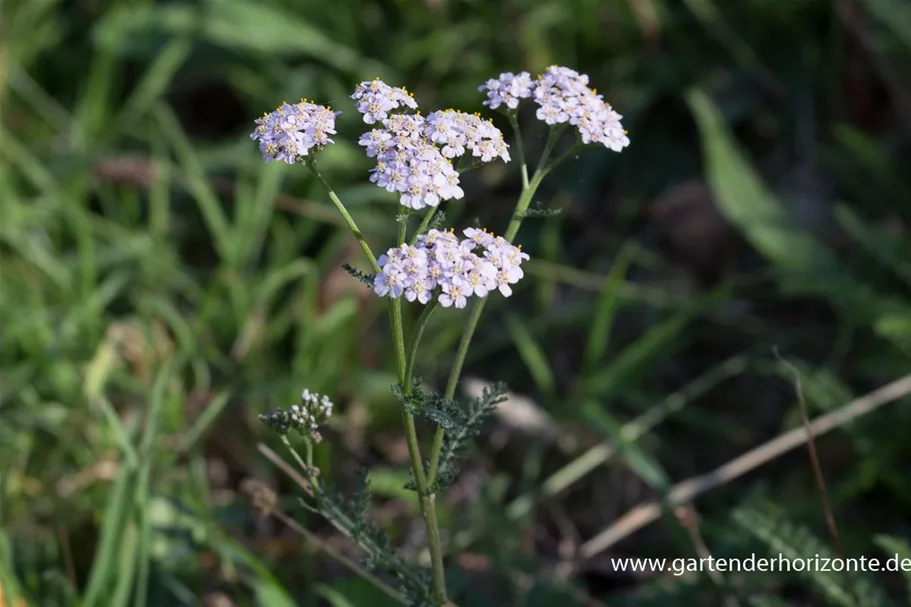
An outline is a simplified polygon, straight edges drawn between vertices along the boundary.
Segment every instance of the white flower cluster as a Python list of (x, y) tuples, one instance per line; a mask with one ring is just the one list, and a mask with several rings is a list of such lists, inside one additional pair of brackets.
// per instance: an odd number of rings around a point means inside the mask
[(416, 109), (417, 105), (409, 93), (402, 88), (393, 88), (379, 80), (359, 84), (352, 97), (358, 101), (358, 111), (363, 112), (365, 122), (372, 124), (378, 122), (383, 126), (362, 134), (358, 145), (365, 146), (368, 157), (377, 158), (377, 166), (371, 170), (370, 181), (390, 192), (400, 193), (400, 205), (414, 209), (437, 206), (441, 201), (462, 198), (464, 193), (459, 184), (459, 175), (449, 159), (461, 156), (469, 149), (473, 156), (486, 163), (497, 157), (509, 162), (508, 147), (501, 132), (489, 121), (453, 110), (435, 112), (425, 119), (421, 114), (394, 113), (399, 109)]
[(514, 110), (522, 99), (532, 97), (539, 107), (536, 113), (537, 118), (552, 126), (558, 124), (568, 123), (576, 127), (581, 141), (586, 144), (597, 143), (618, 152), (630, 144), (627, 134), (620, 122), (622, 116), (612, 109), (595, 90), (588, 87), (589, 77), (567, 67), (551, 66), (533, 82), (526, 71), (519, 74), (503, 73), (496, 79), (489, 80), (478, 89), (486, 90), (488, 99), (483, 103), (494, 109), (504, 104)]
[(315, 393), (311, 393), (308, 389), (304, 389), (302, 393), (300, 405), (293, 405), (290, 409), (291, 417), (294, 422), (302, 427), (308, 427), (312, 430), (316, 430), (319, 425), (326, 423), (332, 414), (333, 408), (333, 404), (328, 396)]
[(490, 79), (484, 84), (478, 87), (479, 91), (487, 91), (488, 99), (482, 103), (492, 109), (497, 109), (501, 104), (512, 110), (517, 108), (521, 100), (532, 96), (533, 84), (529, 72), (522, 72), (518, 74), (507, 72), (494, 79)]
[(303, 157), (308, 155), (313, 148), (319, 148), (333, 142), (327, 135), (335, 134), (335, 118), (341, 112), (333, 112), (331, 108), (313, 104), (304, 99), (293, 105), (284, 103), (274, 111), (266, 114), (254, 122), (258, 125), (250, 135), (251, 139), (259, 142), (259, 147), (266, 163), (277, 160), (292, 164), (296, 163)]
[(417, 103), (413, 100), (413, 95), (404, 88), (392, 87), (381, 81), (378, 77), (372, 81), (364, 81), (357, 85), (351, 98), (357, 101), (356, 106), (358, 112), (363, 114), (364, 123), (371, 124), (381, 122), (387, 118), (392, 110), (403, 108), (417, 109)]
[(294, 429), (304, 434), (310, 435), (316, 438), (318, 428), (330, 419), (333, 409), (333, 404), (329, 397), (304, 389), (301, 396), (301, 403), (292, 405), (286, 410), (278, 410), (266, 415), (260, 415), (260, 419), (263, 423), (281, 434), (286, 434), (289, 430)]
[(613, 110), (595, 90), (588, 87), (588, 77), (569, 68), (552, 66), (540, 76), (534, 90), (534, 97), (539, 106), (536, 114), (538, 118), (550, 125), (568, 122), (576, 127), (584, 144), (599, 143), (612, 150), (618, 152), (629, 145), (629, 139), (620, 122), (622, 116)]
[(409, 208), (418, 209), (437, 206), (442, 200), (463, 198), (464, 193), (459, 184), (459, 176), (448, 159), (442, 156), (438, 148), (423, 135), (424, 119), (421, 115), (396, 114), (382, 121), (385, 128), (372, 130), (362, 135), (358, 143), (365, 147), (367, 156), (377, 158), (377, 164), (371, 171), (370, 181), (390, 192), (400, 193), (400, 204)]
[(507, 145), (500, 130), (496, 128), (489, 119), (482, 119), (479, 114), (468, 114), (457, 110), (449, 109), (431, 113), (426, 119), (423, 133), (433, 142), (442, 146), (442, 155), (448, 158), (461, 157), (465, 152), (467, 147), (475, 158), (480, 158), (482, 162), (489, 162), (495, 158), (500, 158), (505, 162), (509, 162), (510, 158)]
[[(508, 298), (512, 293), (511, 285), (517, 283), (524, 275), (521, 265), (529, 256), (502, 238), (480, 229), (469, 228), (464, 230), (465, 239), (459, 239), (454, 233), (432, 229), (420, 236), (415, 246), (405, 244), (389, 250), (376, 261), (381, 270), (374, 279), (374, 290), (377, 295), (395, 298), (404, 296), (406, 300), (427, 304), (433, 297), (435, 289), (439, 289), (437, 300), (445, 307), (464, 308), (470, 296), (484, 297), (495, 289)], [(480, 255), (474, 252), (477, 248), (482, 250)]]

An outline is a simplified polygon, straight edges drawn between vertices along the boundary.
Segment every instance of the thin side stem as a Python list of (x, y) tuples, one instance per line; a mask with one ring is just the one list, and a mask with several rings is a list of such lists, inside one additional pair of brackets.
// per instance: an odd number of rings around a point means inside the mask
[(321, 493), (319, 484), (312, 474), (311, 471), (313, 467), (312, 462), (312, 446), (309, 440), (305, 440), (306, 452), (306, 461), (304, 461), (285, 435), (281, 435), (281, 441), (286, 447), (302, 470), (306, 479), (310, 484), (312, 488), (314, 497), (319, 501), (321, 500)]
[(529, 185), (528, 171), (525, 157), (524, 148), (521, 132), (518, 122), (516, 111), (511, 111), (508, 116), (515, 136), (516, 141), (517, 157), (519, 162), (523, 191), (527, 190)]
[(576, 155), (585, 145), (578, 140), (575, 145), (555, 159), (548, 168), (548, 170), (552, 170), (561, 164), (566, 160)]
[(307, 161), (307, 165), (326, 190), (330, 198), (342, 216), (349, 228), (361, 247), (369, 261), (373, 270), (378, 271), (379, 269), (377, 265), (376, 258), (353, 219), (340, 199), (319, 171), (315, 159)]
[(418, 236), (425, 232), (430, 224), (438, 208), (433, 206), (425, 215), (423, 219), (409, 243), (409, 244), (413, 245), (416, 243)]
[(549, 173), (552, 168), (548, 163), (550, 155), (565, 129), (565, 125), (559, 125), (552, 128), (550, 132), (537, 168), (528, 185), (521, 194), (512, 218), (503, 237), (511, 242), (517, 234), (525, 213), (536, 191), (544, 177)]
[[(411, 464), (418, 490), (419, 503), (427, 530), (429, 547), (431, 555), (433, 597), (435, 605), (442, 606), (447, 604), (441, 542), (433, 500), (429, 499), (427, 478), (424, 469), (413, 416), (403, 409), (402, 415)], [(394, 339), (400, 387), (405, 395), (410, 394), (411, 382), (406, 377), (407, 362), (405, 352), (405, 345), (402, 322), (401, 300), (397, 298), (390, 301), (390, 315)], [(310, 159), (307, 165), (326, 190), (367, 257), (374, 271), (380, 271), (373, 253), (356, 224), (339, 198), (319, 171), (314, 159)], [(398, 231), (398, 245), (404, 244), (408, 222), (402, 221)], [(288, 446), (299, 465), (309, 473), (309, 467), (284, 438), (284, 442)], [(317, 479), (309, 478), (314, 491), (318, 491)]]
[(410, 353), (407, 359), (405, 374), (405, 381), (410, 385), (412, 381), (414, 365), (417, 355), (418, 347), (429, 319), (438, 306), (437, 300), (434, 300), (426, 305), (417, 321), (414, 335), (411, 346)]
[[(523, 177), (523, 190), (517, 203), (515, 211), (504, 235), (505, 239), (510, 242), (515, 238), (530, 203), (542, 180), (553, 167), (547, 164), (553, 150), (565, 129), (565, 125), (559, 125), (551, 129), (537, 168), (530, 181), (527, 180), (527, 172), (524, 161), (524, 154), (521, 150), (522, 146), (518, 146), (520, 150), (519, 154)], [(453, 399), (469, 347), (487, 300), (486, 298), (477, 302), (470, 315), (462, 335), (444, 394), (444, 399)], [(445, 431), (442, 427), (438, 426), (435, 432), (431, 449), (428, 479), (432, 486), (437, 476)], [(514, 115), (511, 120), (518, 135), (518, 125)]]
[[(427, 476), (424, 469), (414, 416), (403, 408), (402, 417), (411, 466), (417, 488), (419, 506), (424, 520), (428, 538), (428, 545), (431, 557), (433, 599), (435, 606), (444, 606), (447, 602), (442, 547), (436, 514), (435, 503), (431, 498)], [(412, 368), (406, 357), (402, 315), (401, 298), (391, 299), (390, 311), (396, 354), (399, 384), (403, 394), (407, 396), (411, 393), (411, 381), (410, 372)], [(398, 232), (398, 245), (404, 243), (407, 226), (406, 222), (401, 222)], [(426, 316), (422, 316), (425, 325), (430, 313), (425, 310)], [(424, 332), (419, 320), (419, 332)], [(413, 349), (418, 346), (415, 342)]]

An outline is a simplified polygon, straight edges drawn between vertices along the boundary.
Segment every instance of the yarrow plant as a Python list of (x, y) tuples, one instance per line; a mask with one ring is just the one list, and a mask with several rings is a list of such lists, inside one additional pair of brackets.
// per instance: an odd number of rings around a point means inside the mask
[[(489, 295), (511, 297), (514, 286), (525, 276), (521, 265), (530, 258), (514, 241), (524, 218), (536, 214), (528, 208), (544, 177), (586, 145), (596, 144), (619, 153), (630, 144), (620, 116), (589, 84), (589, 77), (566, 67), (551, 66), (535, 79), (527, 72), (501, 74), (478, 87), (486, 96), (483, 105), (504, 115), (512, 129), (522, 188), (512, 217), (502, 235), (475, 227), (441, 230), (432, 226), (441, 203), (465, 197), (459, 180), (465, 172), (492, 161), (511, 162), (510, 146), (492, 120), (450, 108), (422, 115), (412, 94), (403, 87), (393, 87), (378, 79), (359, 83), (351, 96), (364, 123), (372, 126), (357, 142), (375, 163), (368, 180), (398, 197), (401, 210), (397, 242), (377, 258), (343, 203), (317, 168), (317, 155), (332, 142), (338, 112), (306, 100), (293, 105), (285, 103), (257, 120), (251, 138), (258, 142), (264, 160), (306, 165), (321, 183), (363, 251), (370, 267), (368, 272), (346, 267), (354, 277), (368, 284), (377, 296), (388, 300), (398, 375), (393, 391), (402, 406), (402, 420), (412, 471), (410, 486), (415, 492), (427, 533), (430, 568), (429, 572), (399, 557), (387, 536), (365, 516), (370, 499), (366, 474), (361, 476), (354, 501), (342, 499), (320, 481), (313, 463), (313, 445), (321, 440), (319, 428), (329, 420), (333, 407), (330, 398), (304, 390), (300, 403), (259, 417), (264, 424), (277, 432), (310, 481), (317, 510), (368, 552), (367, 565), (384, 568), (398, 577), (409, 604), (436, 607), (449, 604), (443, 566), (443, 546), (436, 516), (436, 495), (457, 477), (457, 459), (506, 391), (501, 384), (464, 406), (455, 400), (455, 391), (472, 338)], [(438, 308), (465, 309), (472, 303), (443, 394), (427, 392), (413, 376), (419, 345), (430, 316)], [(529, 177), (519, 121), (522, 106), (535, 104), (534, 116), (550, 131), (534, 172)], [(427, 459), (422, 455), (415, 416), (424, 418), (436, 426)], [(404, 301), (422, 309), (407, 347), (403, 327)], [(287, 438), (292, 429), (302, 437), (306, 456), (301, 457)], [(553, 155), (571, 126), (576, 139), (559, 156)], [(409, 219), (421, 210), (423, 218), (409, 239)]]

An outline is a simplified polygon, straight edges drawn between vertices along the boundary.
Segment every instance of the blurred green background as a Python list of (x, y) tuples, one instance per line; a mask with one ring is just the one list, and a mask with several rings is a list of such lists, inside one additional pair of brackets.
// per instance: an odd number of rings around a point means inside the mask
[[(909, 574), (776, 573), (672, 576), (618, 571), (610, 558), (840, 554), (827, 531), (809, 458), (803, 446), (703, 495), (692, 508), (654, 523), (602, 551), (586, 543), (640, 502), (664, 499), (673, 483), (703, 473), (801, 423), (792, 375), (776, 352), (798, 367), (811, 418), (911, 373), (911, 6), (903, 0), (399, 0), (199, 1), (5, 0), (2, 4), (0, 175), (0, 580), (9, 606), (396, 605), (325, 550), (359, 561), (364, 555), (299, 504), (300, 487), (257, 447), (279, 448), (256, 415), (295, 401), (303, 387), (330, 394), (340, 409), (316, 454), (325, 479), (345, 488), (360, 464), (373, 469), (373, 518), (388, 528), (405, 556), (416, 557), (425, 539), (408, 480), (384, 306), (339, 266), (362, 266), (359, 252), (321, 189), (303, 168), (264, 164), (249, 136), (255, 116), (303, 96), (342, 110), (336, 143), (324, 152), (321, 167), (377, 250), (394, 241), (396, 201), (366, 180), (370, 164), (355, 143), (364, 126), (348, 97), (355, 83), (376, 76), (413, 90), (422, 107), (484, 111), (478, 85), (499, 73), (564, 65), (583, 71), (622, 115), (632, 143), (622, 154), (587, 149), (548, 178), (536, 202), (561, 214), (526, 220), (518, 239), (533, 258), (514, 298), (492, 298), (466, 365), (466, 390), (504, 379), (518, 396), (502, 408), (439, 507), (448, 540), (450, 596), (460, 605), (908, 605)], [(845, 557), (911, 555), (911, 400), (899, 392), (898, 400), (816, 441)], [(446, 205), (448, 223), (504, 229), (520, 187), (515, 163), (488, 167), (464, 176), (466, 198)], [(417, 374), (436, 387), (445, 380), (466, 313), (448, 309), (432, 319)], [(535, 159), (547, 134), (531, 113), (521, 116), (530, 156)], [(258, 480), (257, 505), (276, 492), (276, 509), (303, 527), (255, 512), (250, 479)]]

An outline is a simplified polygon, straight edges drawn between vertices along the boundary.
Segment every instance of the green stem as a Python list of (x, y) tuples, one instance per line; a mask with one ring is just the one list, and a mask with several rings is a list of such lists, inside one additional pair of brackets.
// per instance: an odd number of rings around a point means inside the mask
[(321, 495), (319, 484), (311, 472), (313, 467), (312, 462), (312, 445), (309, 439), (305, 439), (305, 454), (306, 460), (302, 459), (297, 451), (291, 444), (286, 435), (282, 435), (281, 440), (304, 473), (304, 477), (310, 482), (315, 497), (319, 504)]
[[(417, 488), (419, 506), (425, 523), (431, 560), (432, 574), (432, 593), (435, 607), (439, 607), (447, 604), (445, 581), (445, 573), (442, 554), (442, 546), (436, 514), (435, 502), (432, 498), (420, 450), (414, 416), (403, 408), (402, 417), (411, 466)], [(391, 299), (390, 311), (396, 354), (399, 384), (403, 394), (407, 397), (411, 392), (411, 379), (410, 374), (413, 368), (413, 360), (410, 365), (405, 354), (405, 344), (402, 317), (401, 298)], [(431, 312), (425, 311), (418, 323), (418, 327), (412, 351), (416, 351), (417, 341), (422, 333)], [(401, 245), (405, 239), (407, 226), (403, 221), (398, 232), (398, 244)]]
[[(402, 415), (411, 464), (418, 490), (419, 503), (427, 530), (429, 547), (431, 555), (433, 599), (436, 607), (446, 605), (445, 572), (442, 559), (442, 549), (435, 508), (435, 502), (429, 493), (427, 479), (423, 465), (413, 416), (403, 409)], [(402, 321), (401, 300), (397, 298), (390, 301), (390, 312), (392, 328), (394, 337), (400, 387), (406, 396), (411, 392), (411, 381), (405, 377), (407, 365)], [(306, 164), (325, 188), (370, 262), (374, 271), (379, 272), (375, 257), (356, 224), (341, 201), (318, 170), (315, 160), (311, 158)], [(408, 222), (402, 221), (398, 231), (398, 245), (404, 244)], [(307, 470), (307, 466), (284, 438), (283, 440), (292, 452), (299, 465)], [(318, 483), (311, 477), (311, 483), (317, 491)]]
[(524, 151), (524, 147), (520, 128), (518, 122), (516, 111), (511, 111), (508, 116), (515, 136), (518, 161), (519, 161), (523, 192), (528, 189), (529, 181), (527, 166)]
[(416, 324), (415, 333), (412, 341), (410, 353), (407, 359), (405, 374), (405, 380), (410, 386), (413, 376), (413, 371), (419, 344), (430, 317), (436, 309), (438, 305), (436, 299), (426, 305)]
[(319, 171), (315, 159), (312, 158), (307, 161), (307, 166), (317, 178), (326, 190), (330, 198), (340, 213), (368, 259), (374, 271), (378, 271), (379, 269), (376, 262), (376, 258), (353, 219), (342, 202), (328, 183)]
[(555, 159), (548, 168), (548, 171), (552, 170), (558, 166), (571, 157), (575, 156), (584, 145), (581, 141), (577, 141), (575, 145)]
[(414, 235), (411, 240), (409, 244), (413, 246), (416, 242), (419, 235), (423, 234), (427, 229), (431, 222), (438, 208), (433, 206), (426, 214), (423, 219)]
[[(505, 240), (512, 242), (518, 232), (525, 212), (541, 182), (553, 167), (547, 163), (557, 142), (565, 129), (565, 125), (560, 125), (551, 129), (536, 171), (522, 191), (512, 218), (504, 235)], [(485, 297), (477, 302), (470, 315), (461, 338), (443, 397), (448, 400), (454, 398), (456, 389), (472, 338), (487, 300)], [(436, 480), (445, 432), (442, 427), (438, 426), (433, 437), (428, 474), (428, 479), (431, 487)], [(523, 177), (527, 174), (524, 163), (524, 155), (520, 153), (523, 171)], [(518, 126), (515, 117), (511, 117), (517, 132)]]
[(558, 125), (551, 129), (536, 170), (527, 187), (523, 189), (512, 218), (503, 237), (511, 242), (517, 234), (525, 212), (542, 180), (551, 170), (552, 166), (547, 164), (550, 156), (556, 144), (565, 130), (565, 125)]

